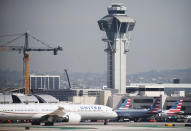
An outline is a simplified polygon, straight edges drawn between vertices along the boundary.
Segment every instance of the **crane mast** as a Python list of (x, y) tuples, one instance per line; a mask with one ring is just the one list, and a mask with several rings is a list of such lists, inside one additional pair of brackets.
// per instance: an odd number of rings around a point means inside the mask
[(72, 88), (71, 85), (68, 73), (66, 69), (63, 71), (65, 71), (67, 78), (70, 90)]
[(29, 52), (26, 51), (27, 48), (28, 50), (28, 33), (25, 33), (25, 43), (23, 52), (24, 56), (23, 57), (23, 87), (25, 95), (29, 95), (29, 84), (30, 70), (30, 65)]
[(23, 59), (23, 88), (25, 92), (25, 95), (29, 95), (29, 84), (30, 70), (30, 64), (29, 53), (25, 52)]

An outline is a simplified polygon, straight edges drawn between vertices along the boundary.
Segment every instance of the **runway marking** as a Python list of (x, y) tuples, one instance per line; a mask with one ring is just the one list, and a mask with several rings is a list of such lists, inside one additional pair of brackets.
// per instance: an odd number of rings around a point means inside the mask
[[(2, 125), (0, 126), (6, 128), (4, 127), (12, 128), (16, 127), (17, 128), (23, 128), (24, 130), (25, 127), (29, 127), (30, 129), (33, 128), (31, 129), (40, 128), (48, 128), (57, 129), (64, 130), (68, 130), (75, 129), (73, 130), (84, 129), (96, 129), (98, 128), (88, 127), (80, 127), (66, 126), (38, 126), (24, 125), (13, 125), (9, 126), (5, 125)], [(1, 129), (0, 131), (2, 131)]]
[(98, 128), (86, 127), (71, 127), (73, 126), (69, 127), (57, 126), (39, 126), (35, 127), (37, 126), (33, 126), (30, 128), (55, 128), (64, 130), (73, 129), (96, 129)]
[(188, 130), (188, 128), (184, 126), (179, 126), (181, 125), (177, 126), (174, 126), (170, 127), (172, 126), (159, 125), (130, 125), (127, 127), (142, 127), (155, 128), (187, 128)]

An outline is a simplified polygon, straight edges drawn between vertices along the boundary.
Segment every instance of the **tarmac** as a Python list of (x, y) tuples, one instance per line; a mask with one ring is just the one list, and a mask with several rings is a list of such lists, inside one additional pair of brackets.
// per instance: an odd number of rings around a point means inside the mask
[[(185, 125), (186, 123), (166, 123), (156, 122), (150, 123), (152, 122), (147, 123), (137, 122), (111, 122), (107, 125), (102, 124), (104, 123), (98, 122), (83, 122), (79, 124), (78, 124), (60, 123), (55, 123), (55, 125), (53, 126), (44, 126), (42, 123), (40, 126), (32, 125), (29, 123), (0, 123), (0, 131), (21, 131), (25, 130), (38, 131), (59, 131), (63, 130), (74, 131), (79, 131), (77, 130), (84, 131), (128, 131), (149, 131), (181, 131), (191, 131), (191, 127), (185, 127)], [(191, 122), (186, 124), (190, 124), (191, 125)]]

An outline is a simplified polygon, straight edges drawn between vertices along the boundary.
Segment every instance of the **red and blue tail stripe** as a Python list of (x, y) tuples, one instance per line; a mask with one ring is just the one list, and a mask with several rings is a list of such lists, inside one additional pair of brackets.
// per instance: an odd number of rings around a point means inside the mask
[(161, 112), (160, 105), (161, 104), (160, 97), (159, 97), (157, 98), (156, 98), (150, 110), (151, 112), (156, 113)]
[(169, 109), (167, 114), (171, 115), (172, 114), (177, 114), (181, 112), (182, 102), (183, 104), (183, 98), (179, 98), (175, 104)]
[(127, 98), (121, 106), (120, 109), (129, 109), (131, 102), (131, 97), (127, 97)]

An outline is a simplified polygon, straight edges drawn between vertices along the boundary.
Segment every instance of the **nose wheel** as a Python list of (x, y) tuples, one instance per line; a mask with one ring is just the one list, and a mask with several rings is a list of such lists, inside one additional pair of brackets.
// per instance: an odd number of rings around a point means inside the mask
[(104, 125), (108, 125), (108, 120), (104, 120)]
[(45, 126), (53, 126), (54, 124), (54, 122), (45, 122)]
[(31, 125), (40, 125), (40, 121), (33, 121), (32, 120)]

